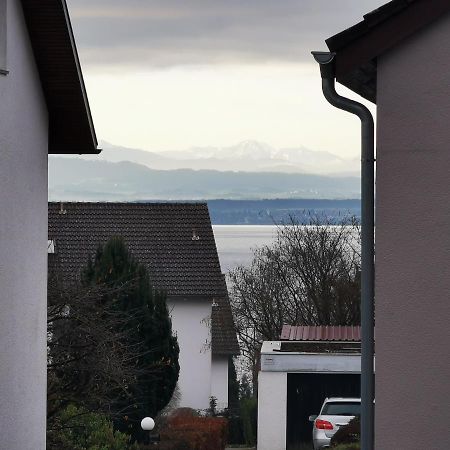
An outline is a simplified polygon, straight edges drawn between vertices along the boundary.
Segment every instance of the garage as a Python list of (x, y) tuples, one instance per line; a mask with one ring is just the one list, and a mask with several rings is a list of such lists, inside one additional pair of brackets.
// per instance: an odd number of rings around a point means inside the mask
[(258, 450), (297, 450), (304, 443), (311, 444), (312, 425), (308, 420), (309, 415), (318, 414), (325, 397), (360, 397), (361, 347), (360, 342), (361, 332), (360, 327), (320, 327), (284, 326), (280, 341), (264, 341), (261, 351), (261, 367), (258, 379)]

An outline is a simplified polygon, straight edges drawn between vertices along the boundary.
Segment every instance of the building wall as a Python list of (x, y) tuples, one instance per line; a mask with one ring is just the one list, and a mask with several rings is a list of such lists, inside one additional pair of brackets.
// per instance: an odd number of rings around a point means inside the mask
[(258, 429), (257, 434), (258, 450), (286, 450), (286, 432), (287, 410), (287, 372), (264, 372), (260, 371), (258, 377)]
[(381, 58), (378, 63), (378, 100), (376, 270), (376, 346), (377, 362), (376, 385), (376, 449), (416, 449), (447, 448), (450, 441), (450, 429), (448, 422), (450, 365), (448, 345), (450, 341), (450, 328), (448, 324), (450, 313), (450, 97), (450, 15), (446, 15)]
[(168, 305), (172, 318), (172, 326), (177, 335), (180, 349), (179, 361), (180, 365), (180, 372), (178, 386), (180, 397), (179, 406), (197, 409), (207, 409), (209, 405), (211, 382), (211, 335), (210, 330), (211, 302), (203, 299), (199, 300), (190, 298), (186, 300), (180, 299), (169, 299)]
[(0, 450), (40, 450), (45, 448), (46, 388), (46, 297), (47, 243), (47, 112), (38, 77), (19, 0), (9, 0), (7, 15), (7, 47), (9, 76), (0, 75), (0, 337)]
[(214, 396), (217, 400), (217, 406), (218, 410), (222, 410), (228, 407), (228, 356), (220, 355), (216, 356), (212, 355), (211, 380), (211, 396)]

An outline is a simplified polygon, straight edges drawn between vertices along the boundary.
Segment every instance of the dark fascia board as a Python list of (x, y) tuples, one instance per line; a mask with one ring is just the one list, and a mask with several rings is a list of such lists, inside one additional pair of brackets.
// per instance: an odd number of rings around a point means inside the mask
[(339, 82), (370, 101), (376, 103), (376, 94), (377, 58), (397, 45), (402, 41), (439, 18), (450, 10), (450, 0), (393, 0), (374, 11), (365, 15), (363, 21), (346, 30), (325, 40), (330, 51), (336, 52), (336, 77)]
[(182, 295), (175, 294), (171, 294), (167, 295), (167, 299), (169, 300), (178, 301), (198, 301), (211, 302), (215, 299), (222, 298), (227, 296), (227, 291), (222, 291), (224, 292), (217, 292), (216, 294), (212, 294), (204, 295), (205, 294), (197, 295), (192, 295), (180, 294)]
[(65, 0), (21, 0), (25, 18), (49, 114), (49, 154), (98, 154), (101, 150), (97, 149), (98, 144), (88, 100), (67, 6)]

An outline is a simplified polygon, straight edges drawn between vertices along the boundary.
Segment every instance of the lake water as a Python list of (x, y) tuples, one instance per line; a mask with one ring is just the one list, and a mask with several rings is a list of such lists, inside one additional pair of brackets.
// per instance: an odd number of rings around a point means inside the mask
[(276, 226), (270, 225), (214, 225), (213, 228), (222, 272), (226, 274), (229, 270), (239, 265), (249, 265), (252, 259), (252, 249), (266, 245), (271, 244), (274, 240), (276, 236)]

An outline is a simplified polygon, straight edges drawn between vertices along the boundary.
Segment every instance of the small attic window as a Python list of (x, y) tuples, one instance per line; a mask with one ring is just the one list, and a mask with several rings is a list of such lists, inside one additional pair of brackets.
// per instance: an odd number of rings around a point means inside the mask
[(8, 73), (7, 68), (7, 63), (6, 59), (7, 55), (7, 19), (6, 15), (7, 11), (7, 0), (0, 0), (0, 74), (5, 75)]
[(55, 254), (55, 241), (53, 240), (48, 240), (48, 254)]

